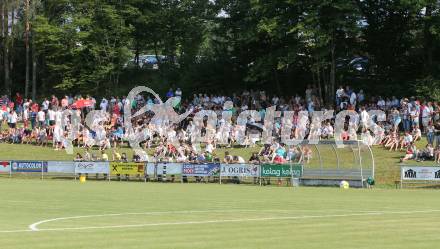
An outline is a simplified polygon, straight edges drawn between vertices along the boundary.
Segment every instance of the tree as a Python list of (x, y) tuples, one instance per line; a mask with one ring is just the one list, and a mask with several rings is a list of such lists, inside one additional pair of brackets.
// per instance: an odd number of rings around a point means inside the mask
[[(291, 0), (279, 1), (257, 0), (123, 0), (56, 0), (9, 0), (0, 2), (1, 21), (0, 54), (0, 83), (5, 93), (10, 94), (12, 90), (23, 91), (27, 97), (32, 77), (32, 98), (51, 93), (76, 93), (102, 95), (121, 91), (135, 83), (133, 77), (143, 82), (147, 78), (163, 89), (178, 83), (186, 91), (232, 91), (246, 88), (263, 89), (283, 95), (303, 92), (305, 87), (310, 84), (316, 88), (316, 95), (322, 102), (333, 103), (336, 84), (348, 84), (355, 88), (390, 94), (409, 94), (415, 82), (438, 82), (440, 69), (440, 3), (436, 0), (375, 1), (371, 0), (315, 0), (305, 1)], [(129, 69), (124, 66), (133, 57), (138, 65), (141, 54), (155, 54), (159, 65), (159, 70), (144, 68)], [(349, 62), (355, 57), (362, 57), (368, 60), (367, 71), (357, 72), (350, 69)]]
[(25, 79), (25, 98), (28, 98), (29, 92), (30, 71), (30, 44), (30, 38), (29, 40), (30, 34), (30, 6), (30, 0), (25, 0), (25, 44), (26, 52)]
[(3, 25), (5, 30), (4, 29), (3, 48), (3, 54), (4, 82), (4, 89), (7, 95), (10, 95), (10, 77), (9, 50), (10, 42), (9, 35), (10, 37), (9, 29), (10, 31), (9, 20), (9, 1), (7, 0), (8, 1), (4, 1), (3, 7), (4, 7), (3, 11), (4, 21)]
[(39, 14), (36, 19), (35, 28), (35, 45), (37, 49), (37, 53), (43, 63), (42, 66), (50, 70), (50, 74), (43, 74), (43, 89), (53, 88), (60, 91), (73, 90), (80, 91), (84, 93), (98, 93), (102, 86), (109, 86), (109, 82), (117, 85), (119, 73), (129, 54), (128, 46), (131, 40), (130, 35), (131, 27), (126, 24), (122, 14), (123, 8), (118, 3), (112, 4), (89, 1), (75, 1), (61, 11)]

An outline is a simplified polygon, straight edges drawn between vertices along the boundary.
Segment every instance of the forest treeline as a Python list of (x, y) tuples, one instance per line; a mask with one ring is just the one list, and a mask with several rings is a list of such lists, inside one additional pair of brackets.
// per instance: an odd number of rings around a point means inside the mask
[[(50, 94), (76, 93), (100, 95), (116, 94), (134, 85), (153, 85), (163, 91), (172, 86), (180, 86), (186, 93), (205, 91), (226, 93), (245, 88), (261, 89), (285, 95), (303, 92), (307, 84), (315, 87), (324, 101), (332, 101), (338, 85), (349, 85), (373, 94), (394, 95), (415, 95), (440, 100), (440, 0), (281, 0), (277, 1), (261, 0), (0, 0), (0, 93), (9, 95), (19, 92), (28, 97), (36, 98)], [(155, 55), (158, 59), (156, 68), (140, 68), (140, 59), (144, 54)], [(131, 59), (135, 66), (126, 66)]]

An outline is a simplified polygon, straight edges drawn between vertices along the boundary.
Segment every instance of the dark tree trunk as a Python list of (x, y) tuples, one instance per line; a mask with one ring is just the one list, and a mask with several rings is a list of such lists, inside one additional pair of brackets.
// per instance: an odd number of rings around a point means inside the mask
[(433, 37), (430, 30), (432, 26), (432, 21), (433, 3), (431, 2), (427, 4), (426, 9), (425, 15), (424, 30), (424, 40), (425, 66), (425, 70), (426, 74), (430, 74), (432, 73), (433, 59)]
[(135, 59), (134, 57), (135, 63), (138, 69), (140, 67), (139, 62), (140, 64), (139, 57), (140, 55), (138, 42), (135, 42), (138, 44), (136, 44)]
[[(29, 34), (30, 34), (32, 61), (32, 97), (33, 101), (36, 101), (37, 91), (37, 58), (38, 60), (36, 49), (35, 40), (36, 34), (34, 30), (31, 30)], [(30, 8), (32, 9), (32, 13), (31, 20), (35, 22), (36, 17), (37, 7), (37, 0), (32, 0)]]
[(33, 32), (32, 35), (32, 97), (33, 101), (36, 101), (37, 87), (37, 58), (35, 44), (35, 32)]
[(283, 95), (281, 91), (281, 87), (280, 84), (278, 72), (276, 68), (273, 69), (275, 83), (276, 87), (277, 94), (279, 95)]
[(322, 95), (323, 96), (322, 86), (321, 82), (318, 81), (316, 85), (318, 90), (318, 96), (319, 94), (318, 98), (320, 106), (322, 107), (323, 103), (324, 105), (323, 99)]
[(3, 45), (4, 53), (3, 51), (4, 67), (4, 88), (5, 92), (9, 97), (10, 95), (10, 85), (9, 66), (10, 68), (9, 61), (9, 48), (8, 50), (9, 44), (9, 15), (8, 10), (9, 10), (7, 1), (5, 1), (4, 4), (4, 36)]
[[(4, 2), (2, 1), (0, 1), (0, 75), (2, 75), (3, 69), (3, 63), (4, 39)], [(1, 83), (1, 79), (0, 81)]]
[(15, 51), (14, 46), (15, 48), (15, 35), (16, 15), (18, 2), (17, 0), (11, 2), (11, 17), (10, 24), (11, 22), (10, 33), (10, 45), (8, 49), (9, 53), (9, 61), (10, 65), (9, 72), (9, 93), (12, 94), (13, 78), (14, 65)]
[(331, 61), (330, 78), (330, 82), (328, 91), (327, 96), (328, 97), (327, 100), (328, 104), (331, 104), (333, 102), (335, 91), (336, 71), (336, 58), (335, 53), (336, 45), (333, 36), (331, 43)]
[(30, 59), (29, 36), (30, 29), (29, 18), (29, 0), (26, 0), (25, 5), (25, 9), (26, 13), (25, 14), (26, 18), (25, 31), (25, 38), (26, 58), (26, 63), (25, 68), (26, 66), (25, 73), (25, 98), (28, 98), (29, 92), (29, 88), (30, 74), (29, 76), (30, 71), (30, 67), (29, 63)]

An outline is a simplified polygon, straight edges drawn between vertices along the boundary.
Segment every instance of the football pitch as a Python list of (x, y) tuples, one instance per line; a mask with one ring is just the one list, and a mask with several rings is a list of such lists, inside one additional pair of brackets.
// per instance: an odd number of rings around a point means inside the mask
[(440, 224), (440, 196), (437, 190), (348, 189), (302, 187), (298, 188), (207, 184), (179, 184), (90, 181), (82, 184), (72, 180), (45, 180), (0, 178), (0, 202), (2, 210), (0, 214), (0, 249), (55, 248), (71, 249), (90, 248), (279, 248), (369, 248), (436, 248), (440, 240), (438, 236)]

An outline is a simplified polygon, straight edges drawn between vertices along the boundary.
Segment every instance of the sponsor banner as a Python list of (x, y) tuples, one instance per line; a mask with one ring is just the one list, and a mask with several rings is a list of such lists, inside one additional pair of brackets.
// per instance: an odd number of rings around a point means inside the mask
[(219, 176), (220, 168), (220, 164), (216, 163), (209, 163), (207, 164), (183, 164), (182, 171), (182, 175), (191, 176)]
[(11, 164), (11, 168), (13, 172), (23, 172), (30, 173), (34, 172), (36, 173), (47, 172), (47, 162), (43, 161), (12, 161)]
[(268, 164), (265, 164), (261, 165), (261, 176), (264, 177), (291, 177), (298, 178), (302, 176), (303, 169), (302, 165), (296, 164), (288, 165)]
[(415, 180), (436, 181), (440, 181), (440, 167), (423, 167), (413, 166), (415, 167), (410, 166), (406, 166), (401, 168), (401, 175), (403, 180)]
[(155, 173), (155, 163), (147, 163), (146, 168), (146, 174), (150, 176), (153, 176)]
[(109, 172), (109, 162), (74, 162), (75, 167), (74, 172), (75, 170), (75, 174), (108, 174)]
[(144, 174), (144, 163), (133, 163), (111, 162), (110, 165), (111, 174), (114, 175), (120, 174), (125, 175), (133, 175)]
[(182, 174), (182, 164), (174, 163), (158, 163), (157, 166), (157, 174), (160, 175), (166, 172), (167, 175), (178, 175)]
[(146, 174), (151, 176), (155, 174), (156, 167), (157, 165), (157, 173), (158, 175), (162, 175), (164, 171), (169, 175), (178, 175), (182, 174), (182, 163), (147, 163), (146, 168)]
[(48, 169), (47, 172), (50, 173), (69, 173), (73, 174), (75, 171), (75, 166), (73, 161), (48, 161), (47, 164)]
[(259, 165), (245, 164), (222, 164), (221, 166), (221, 170), (220, 174), (223, 176), (244, 177), (259, 177), (260, 175), (260, 169)]
[(0, 161), (0, 173), (9, 173), (11, 168), (11, 162), (9, 161)]

